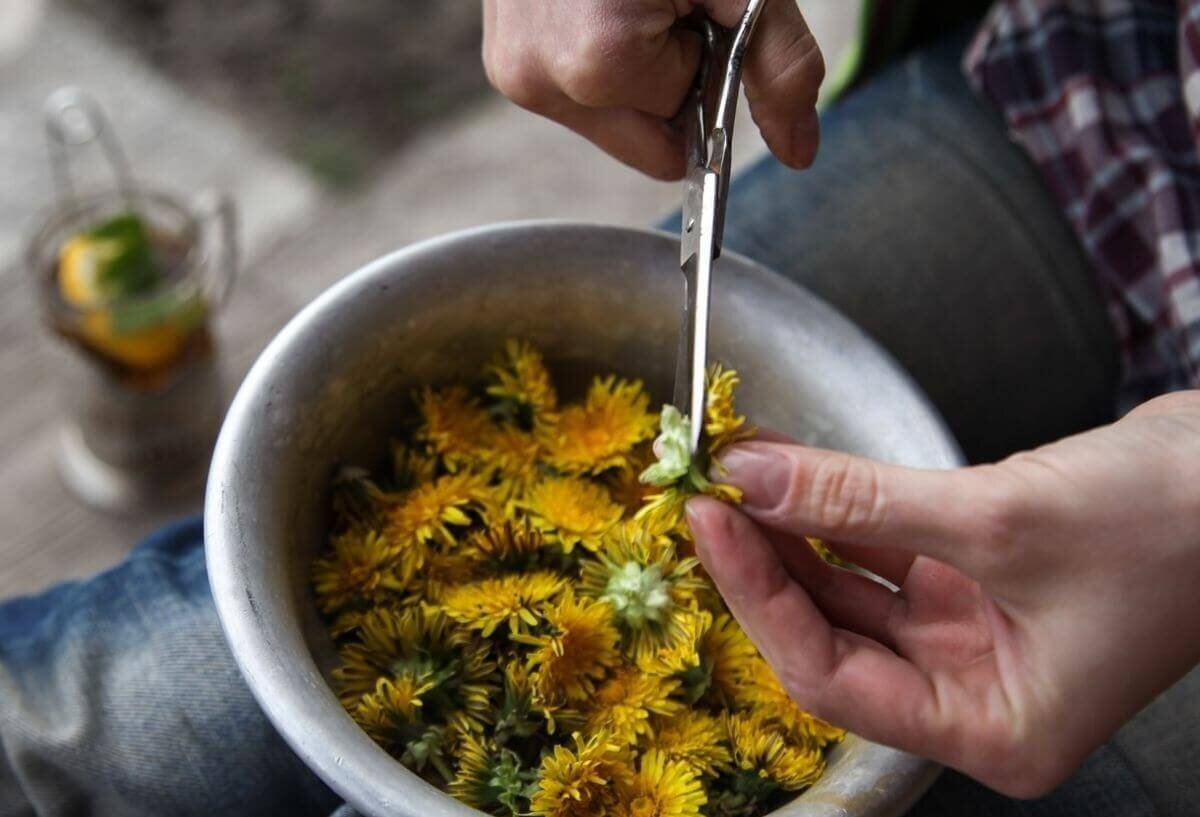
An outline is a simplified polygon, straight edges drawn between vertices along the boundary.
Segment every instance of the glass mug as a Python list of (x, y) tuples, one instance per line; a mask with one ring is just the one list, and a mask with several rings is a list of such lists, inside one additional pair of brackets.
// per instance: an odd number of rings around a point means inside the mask
[[(204, 194), (189, 203), (160, 192), (127, 188), (69, 199), (42, 219), (29, 242), (26, 260), (49, 328), (75, 350), (62, 380), (62, 408), (56, 458), (59, 473), (66, 486), (87, 503), (106, 510), (127, 511), (161, 508), (199, 495), (225, 407), (225, 394), (212, 327), (213, 317), (228, 296), (237, 268), (236, 221), (233, 205), (224, 195)], [(82, 303), (64, 296), (60, 270), (68, 241), (130, 212), (137, 215), (166, 275), (151, 291), (123, 298)]]

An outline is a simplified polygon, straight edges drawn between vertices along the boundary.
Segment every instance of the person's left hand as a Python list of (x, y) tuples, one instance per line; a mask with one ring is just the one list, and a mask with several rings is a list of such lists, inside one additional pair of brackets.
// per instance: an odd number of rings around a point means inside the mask
[[(859, 735), (943, 762), (1010, 796), (1034, 796), (1053, 788), (1134, 713), (1200, 661), (1200, 391), (1159, 397), (1112, 425), (992, 465), (944, 472), (908, 469), (795, 445), (753, 441), (733, 447), (721, 457), (729, 480), (746, 492), (740, 510), (708, 498), (692, 499), (688, 510), (700, 557), (736, 616), (799, 704)], [(825, 564), (802, 536), (822, 536), (835, 552), (900, 586), (898, 594), (863, 576)]]

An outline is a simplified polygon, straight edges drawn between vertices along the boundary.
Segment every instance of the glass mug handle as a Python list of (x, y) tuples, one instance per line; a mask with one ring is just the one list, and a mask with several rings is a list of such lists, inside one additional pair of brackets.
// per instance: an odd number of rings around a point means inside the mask
[(231, 198), (226, 194), (215, 191), (203, 191), (193, 199), (193, 206), (199, 226), (200, 267), (205, 270), (203, 281), (204, 296), (210, 307), (214, 309), (221, 307), (229, 297), (238, 270), (239, 254), (236, 208)]

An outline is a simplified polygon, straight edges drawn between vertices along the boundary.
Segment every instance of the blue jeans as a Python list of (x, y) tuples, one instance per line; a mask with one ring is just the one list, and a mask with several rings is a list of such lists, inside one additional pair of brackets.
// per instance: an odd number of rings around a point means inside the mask
[[(1117, 370), (1111, 332), (1082, 254), (1029, 166), (1005, 138), (997, 122), (972, 99), (957, 71), (961, 42), (949, 41), (906, 60), (835, 108), (825, 119), (825, 148), (816, 168), (795, 175), (769, 159), (746, 172), (732, 191), (726, 244), (804, 283), (876, 335), (925, 386), (974, 460), (992, 457), (1103, 421), (1109, 416)], [(0, 817), (91, 814), (250, 817), (328, 815), (340, 809), (338, 799), (299, 762), (266, 721), (240, 678), (217, 623), (205, 576), (200, 523), (192, 520), (162, 531), (138, 547), (120, 566), (91, 580), (0, 605)], [(1193, 673), (1098, 751), (1071, 781), (1047, 799), (1015, 802), (948, 772), (912, 813), (921, 817), (1111, 817), (1194, 816), (1200, 797), (1200, 673)]]

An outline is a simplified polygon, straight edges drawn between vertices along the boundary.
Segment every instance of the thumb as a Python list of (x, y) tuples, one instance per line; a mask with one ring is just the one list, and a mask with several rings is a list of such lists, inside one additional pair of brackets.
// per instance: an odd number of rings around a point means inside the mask
[[(819, 89), (825, 75), (825, 65), (819, 46), (794, 0), (769, 0), (763, 10), (746, 55), (743, 80), (752, 115), (772, 153), (788, 166), (803, 168), (812, 164), (819, 144), (819, 123), (816, 107)], [(703, 4), (715, 21), (727, 27), (736, 25), (745, 7), (745, 0), (703, 0)]]
[(749, 442), (735, 445), (721, 455), (718, 478), (737, 486), (744, 492), (742, 510), (761, 525), (796, 536), (806, 535), (869, 547), (884, 547), (935, 558), (973, 574), (979, 563), (975, 555), (1003, 539), (1004, 521), (1013, 505), (1007, 481), (993, 470), (990, 480), (980, 468), (939, 471), (904, 468), (836, 452), (778, 443)]

